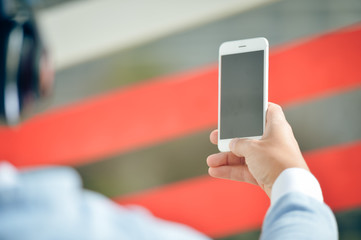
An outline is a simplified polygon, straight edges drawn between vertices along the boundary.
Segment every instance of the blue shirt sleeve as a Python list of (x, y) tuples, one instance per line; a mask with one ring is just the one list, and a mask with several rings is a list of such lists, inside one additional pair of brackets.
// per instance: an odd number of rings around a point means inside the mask
[(338, 233), (336, 221), (331, 209), (324, 203), (314, 198), (299, 192), (291, 192), (282, 196), (275, 204), (270, 207), (265, 218), (262, 229), (261, 240), (272, 240), (276, 239), (278, 240), (289, 239), (296, 240), (300, 239), (315, 240), (334, 240), (338, 239)]

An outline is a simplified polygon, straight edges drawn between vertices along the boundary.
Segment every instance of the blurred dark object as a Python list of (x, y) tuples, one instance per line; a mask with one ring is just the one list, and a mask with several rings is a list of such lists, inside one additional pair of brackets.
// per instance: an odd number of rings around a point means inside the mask
[(62, 5), (62, 4), (70, 2), (79, 1), (86, 1), (84, 0), (23, 0), (29, 5), (30, 5), (33, 10), (37, 10), (49, 8), (56, 6)]
[(19, 122), (22, 110), (27, 106), (35, 99), (47, 94), (51, 88), (53, 79), (53, 75), (46, 50), (40, 38), (33, 15), (30, 9), (23, 1), (17, 0), (0, 0), (0, 95), (0, 116), (9, 124), (15, 124)]

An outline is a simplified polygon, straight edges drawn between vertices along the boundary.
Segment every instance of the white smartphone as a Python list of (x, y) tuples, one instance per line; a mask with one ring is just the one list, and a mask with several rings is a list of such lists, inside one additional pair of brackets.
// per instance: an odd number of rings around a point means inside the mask
[(268, 69), (269, 47), (267, 39), (263, 38), (248, 39), (226, 42), (221, 45), (219, 51), (219, 79), (218, 124), (218, 149), (223, 152), (229, 151), (229, 143), (234, 138), (248, 138), (259, 139), (263, 134), (265, 127), (266, 114), (268, 103)]

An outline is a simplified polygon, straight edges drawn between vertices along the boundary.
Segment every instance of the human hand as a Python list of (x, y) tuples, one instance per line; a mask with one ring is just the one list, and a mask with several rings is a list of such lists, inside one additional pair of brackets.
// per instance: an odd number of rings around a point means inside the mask
[[(303, 168), (308, 170), (307, 165), (303, 158), (297, 142), (280, 106), (269, 102), (267, 113), (266, 122), (266, 128), (264, 134), (260, 140), (250, 139), (233, 139), (230, 144), (230, 152), (217, 153), (209, 156), (206, 161), (209, 167), (209, 174), (214, 177), (234, 180), (251, 183), (260, 186), (270, 198), (273, 184), (281, 172), (288, 168)], [(218, 134), (218, 130), (214, 130), (210, 135), (210, 139), (213, 144), (217, 144)]]

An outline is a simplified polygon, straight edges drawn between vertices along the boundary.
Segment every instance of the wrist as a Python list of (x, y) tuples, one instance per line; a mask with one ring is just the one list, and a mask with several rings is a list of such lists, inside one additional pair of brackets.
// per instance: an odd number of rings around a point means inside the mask
[[(272, 193), (272, 191), (273, 187), (276, 181), (280, 176), (280, 175), (286, 171), (286, 172), (290, 171), (287, 169), (299, 169), (303, 171), (306, 171), (310, 173), (309, 169), (303, 158), (301, 158), (300, 161), (292, 162), (291, 164), (288, 162), (279, 163), (279, 167), (278, 167), (277, 171), (273, 171), (273, 175), (268, 179), (270, 179), (269, 182), (268, 187)], [(288, 176), (287, 178), (289, 178)]]

